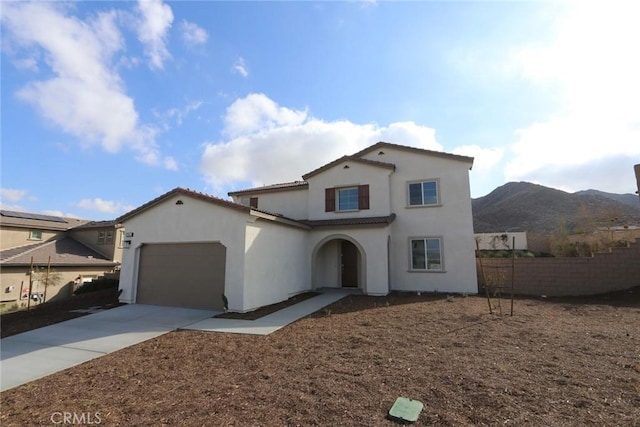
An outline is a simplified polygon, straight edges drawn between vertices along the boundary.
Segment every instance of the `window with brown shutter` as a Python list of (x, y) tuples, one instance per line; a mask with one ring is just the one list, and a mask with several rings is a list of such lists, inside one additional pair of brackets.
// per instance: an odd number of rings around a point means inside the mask
[(258, 207), (258, 197), (251, 197), (249, 201), (249, 206), (255, 209), (259, 208)]
[(331, 212), (335, 211), (335, 189), (333, 188), (328, 188), (326, 189), (325, 190), (325, 212)]
[(369, 209), (370, 207), (369, 189), (369, 185), (360, 185), (358, 188), (358, 206), (360, 210)]

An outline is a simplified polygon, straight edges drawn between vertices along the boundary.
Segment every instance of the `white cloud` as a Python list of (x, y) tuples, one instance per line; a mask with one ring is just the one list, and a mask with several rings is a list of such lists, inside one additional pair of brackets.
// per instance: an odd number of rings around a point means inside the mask
[(227, 110), (225, 120), (227, 140), (216, 143), (205, 143), (200, 168), (214, 192), (221, 193), (240, 182), (250, 182), (253, 186), (301, 179), (302, 175), (344, 155), (352, 154), (379, 141), (385, 141), (432, 150), (442, 150), (442, 146), (436, 141), (433, 129), (410, 122), (399, 122), (384, 126), (373, 124), (357, 124), (346, 120), (327, 122), (310, 116), (307, 111), (296, 110), (280, 106), (264, 94), (251, 94), (235, 101)]
[(192, 46), (206, 43), (208, 39), (208, 35), (207, 31), (200, 27), (196, 24), (183, 20), (181, 23), (182, 35), (184, 42), (188, 45)]
[(84, 21), (68, 15), (69, 9), (63, 4), (48, 2), (20, 3), (8, 2), (3, 4), (2, 22), (5, 32), (14, 44), (30, 51), (36, 49), (41, 50), (44, 63), (53, 73), (53, 77), (43, 80), (30, 82), (17, 91), (16, 96), (27, 103), (33, 105), (42, 116), (54, 123), (67, 133), (73, 135), (86, 146), (97, 144), (109, 152), (118, 152), (124, 145), (137, 153), (140, 160), (152, 164), (159, 164), (161, 156), (155, 142), (156, 131), (152, 128), (139, 123), (133, 99), (127, 95), (122, 81), (113, 64), (114, 56), (125, 48), (124, 39), (117, 25), (118, 11), (100, 12)]
[(165, 169), (171, 170), (175, 171), (178, 170), (178, 166), (177, 161), (172, 157), (168, 156), (164, 158), (163, 163)]
[(158, 113), (154, 113), (156, 117), (164, 121), (165, 121), (164, 127), (167, 129), (171, 126), (166, 122), (170, 120), (175, 122), (176, 125), (181, 126), (184, 120), (190, 113), (199, 109), (203, 105), (203, 101), (192, 101), (187, 103), (184, 107), (180, 108), (176, 107), (170, 109), (164, 112)]
[(477, 145), (467, 145), (455, 148), (452, 153), (466, 156), (474, 158), (473, 170), (484, 173), (491, 171), (501, 160), (505, 151), (501, 148), (484, 148)]
[(3, 201), (8, 201), (14, 203), (21, 202), (27, 194), (27, 190), (12, 189), (4, 188), (0, 188), (0, 196)]
[(239, 74), (243, 77), (248, 77), (249, 73), (249, 71), (245, 61), (242, 57), (239, 57), (236, 61), (233, 66), (233, 71), (238, 74)]
[(97, 211), (103, 213), (114, 214), (118, 214), (126, 212), (131, 210), (136, 207), (122, 202), (110, 201), (99, 198), (94, 198), (92, 199), (83, 199), (75, 204), (78, 207), (83, 209)]
[(637, 23), (640, 12), (640, 3), (634, 2), (581, 2), (572, 4), (573, 8), (559, 23), (555, 40), (547, 46), (523, 49), (516, 56), (522, 75), (538, 84), (553, 84), (559, 88), (564, 109), (563, 113), (545, 121), (532, 124), (517, 131), (517, 140), (511, 147), (512, 157), (505, 169), (506, 179), (532, 181), (572, 191), (588, 188), (617, 192), (632, 192), (634, 185), (632, 165), (640, 155), (640, 58), (635, 52), (640, 51), (640, 27)]
[(167, 31), (171, 28), (174, 17), (171, 7), (166, 4), (161, 0), (138, 0), (138, 10), (140, 14), (140, 19), (137, 28), (139, 41), (145, 45), (145, 52), (149, 59), (151, 69), (163, 69), (164, 61), (172, 57), (166, 46)]
[(236, 100), (231, 106), (227, 108), (224, 120), (225, 126), (224, 133), (232, 137), (249, 134), (278, 127), (298, 125), (304, 122), (307, 118), (307, 111), (298, 111), (283, 107), (279, 107), (275, 102), (263, 94), (251, 93), (247, 97)]

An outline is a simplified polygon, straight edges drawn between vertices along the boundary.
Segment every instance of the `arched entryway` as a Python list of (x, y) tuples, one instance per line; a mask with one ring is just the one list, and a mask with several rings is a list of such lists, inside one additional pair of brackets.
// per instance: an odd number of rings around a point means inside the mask
[(364, 251), (357, 241), (347, 236), (330, 236), (317, 244), (313, 252), (313, 276), (314, 288), (359, 288), (364, 289), (364, 266), (365, 262)]

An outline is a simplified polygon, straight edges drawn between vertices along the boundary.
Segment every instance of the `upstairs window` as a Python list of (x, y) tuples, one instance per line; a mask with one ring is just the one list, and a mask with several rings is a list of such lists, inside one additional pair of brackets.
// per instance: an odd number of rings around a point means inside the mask
[(428, 181), (414, 182), (408, 184), (408, 190), (409, 206), (421, 206), (438, 205), (439, 201), (438, 180), (430, 180)]
[(245, 198), (241, 198), (241, 204), (256, 209), (258, 208), (258, 197), (243, 197)]
[(106, 232), (104, 231), (99, 231), (98, 234), (97, 243), (100, 244), (105, 244), (106, 242)]
[(42, 231), (40, 230), (30, 230), (29, 236), (29, 240), (42, 240)]
[(353, 188), (346, 188), (337, 190), (338, 207), (337, 209), (338, 211), (357, 210), (359, 206), (358, 203), (358, 188), (357, 187)]
[(441, 238), (420, 238), (416, 239), (411, 239), (411, 270), (437, 271), (442, 271), (441, 242)]
[(360, 185), (360, 186), (336, 188), (329, 188), (325, 189), (325, 212), (334, 212), (353, 211), (369, 209), (369, 185)]
[(114, 230), (108, 230), (107, 232), (106, 230), (105, 243), (109, 244), (113, 244), (114, 240)]

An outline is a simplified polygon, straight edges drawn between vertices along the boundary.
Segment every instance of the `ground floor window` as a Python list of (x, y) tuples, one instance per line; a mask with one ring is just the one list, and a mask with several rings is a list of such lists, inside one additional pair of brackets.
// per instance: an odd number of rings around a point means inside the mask
[(442, 271), (441, 238), (438, 237), (410, 238), (411, 262), (411, 270), (437, 271)]

